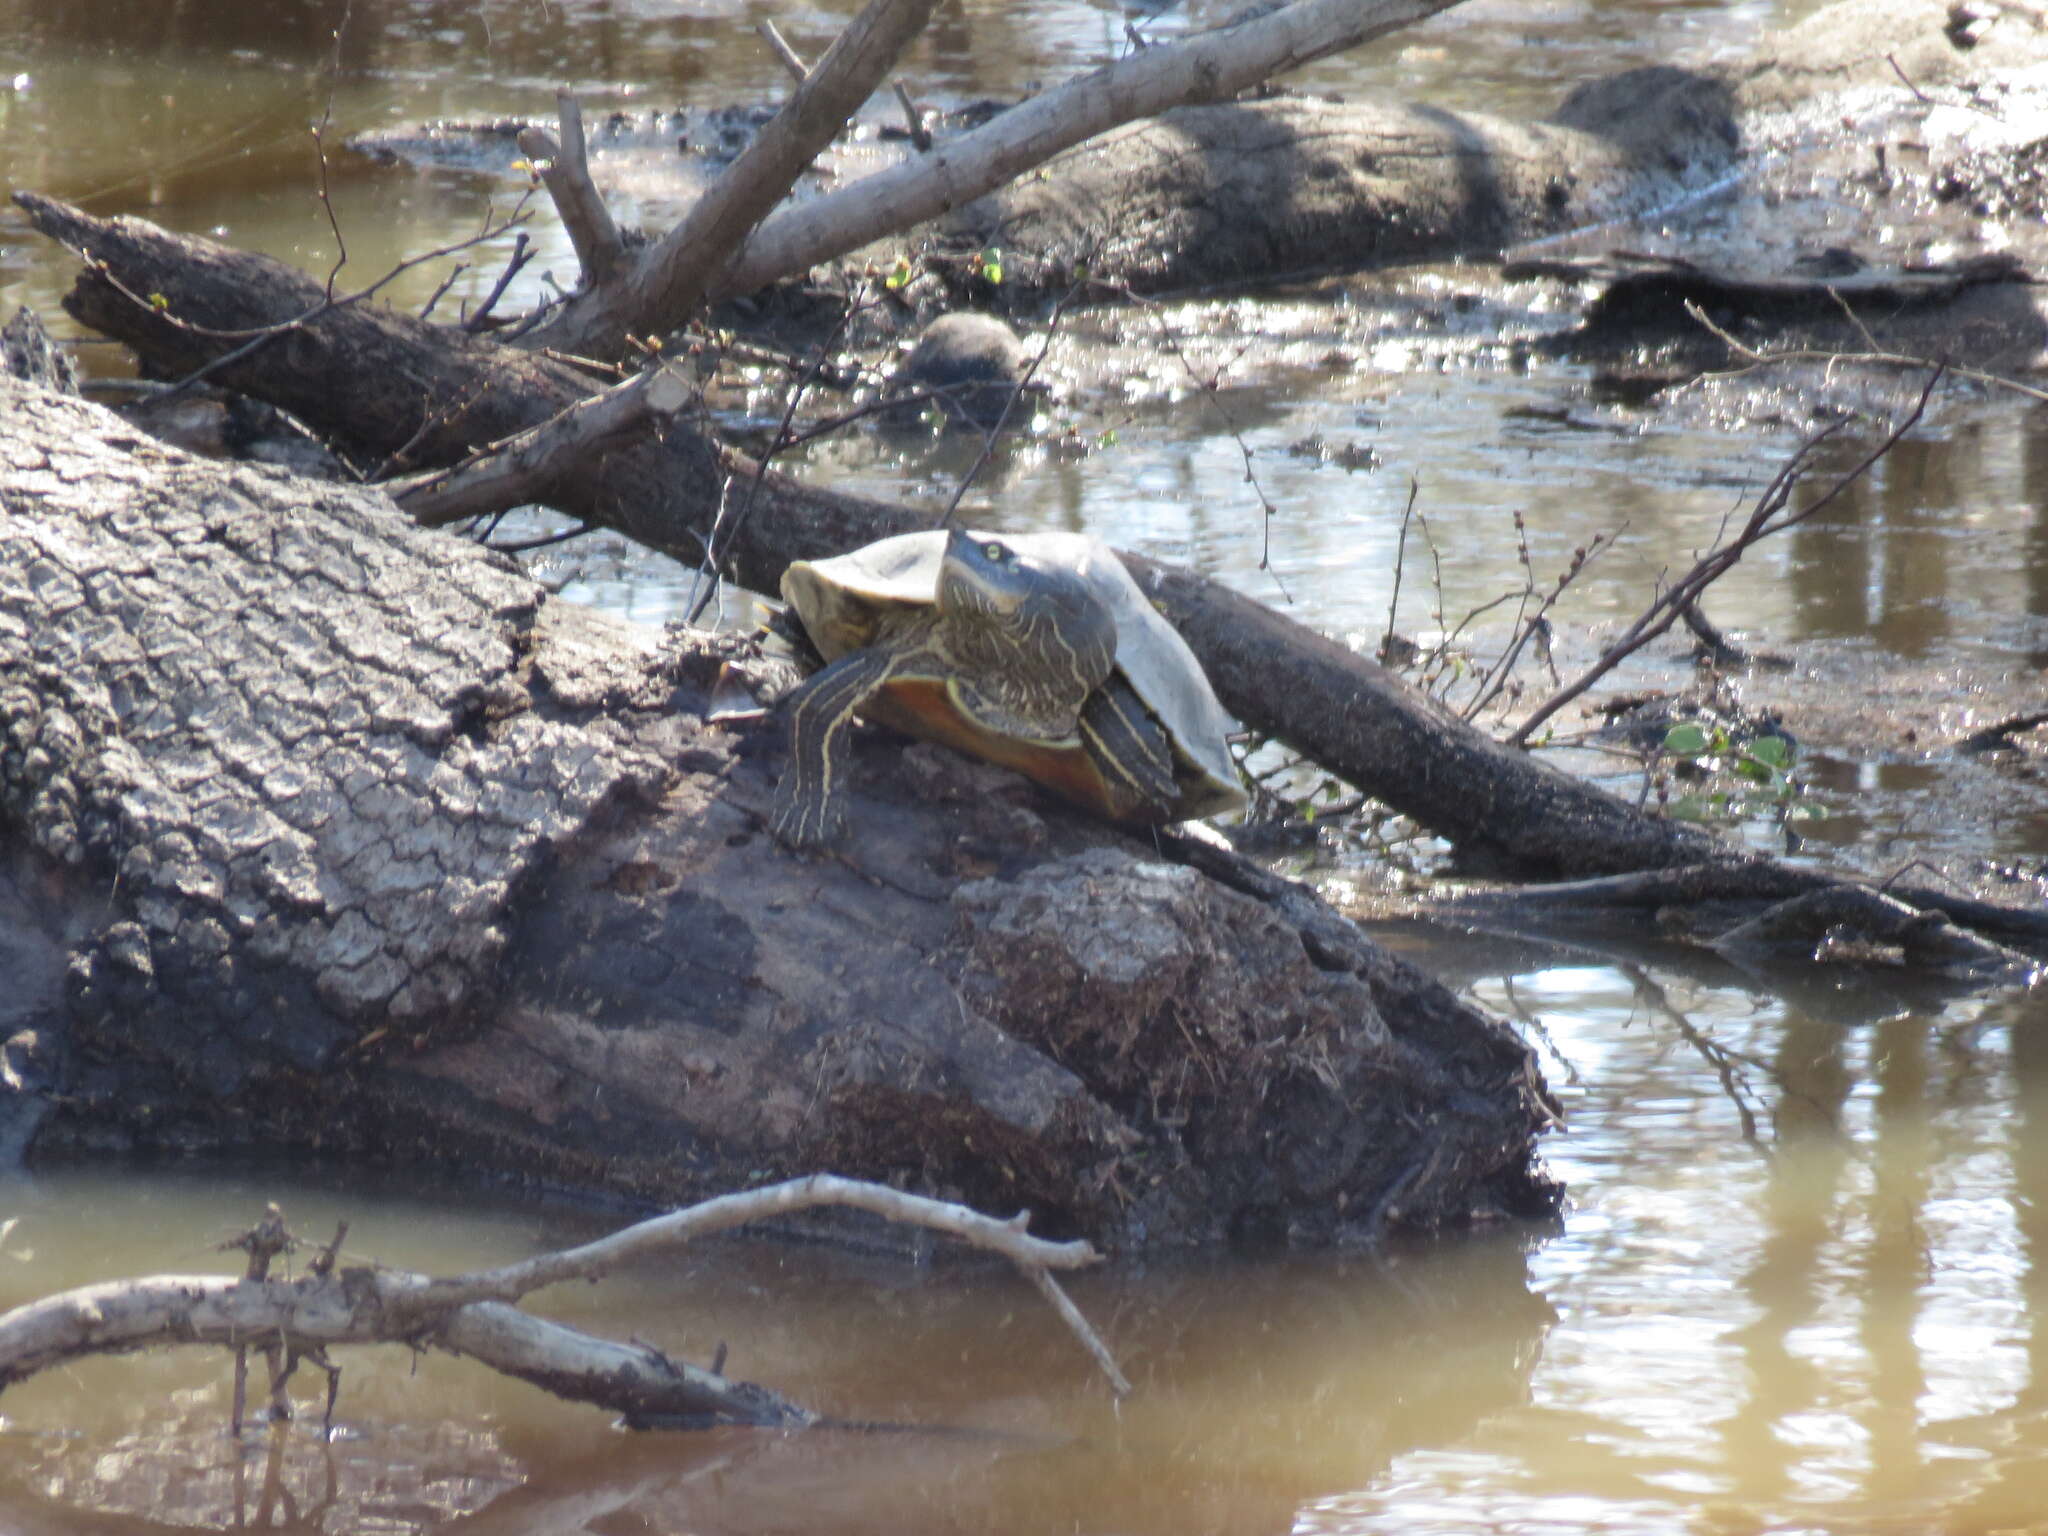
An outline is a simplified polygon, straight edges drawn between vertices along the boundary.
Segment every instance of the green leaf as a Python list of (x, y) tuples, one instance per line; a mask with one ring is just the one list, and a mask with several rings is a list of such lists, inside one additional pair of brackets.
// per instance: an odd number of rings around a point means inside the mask
[(1783, 769), (1789, 766), (1792, 760), (1792, 744), (1784, 737), (1772, 735), (1758, 738), (1751, 742), (1747, 750), (1748, 756), (1774, 769)]
[(1688, 722), (1671, 727), (1662, 744), (1664, 753), (1683, 758), (1699, 757), (1709, 749), (1709, 739), (1707, 732), (1696, 723)]
[(1003, 280), (1002, 256), (999, 249), (991, 248), (982, 252), (979, 257), (977, 267), (981, 276), (992, 285), (1000, 285)]
[(911, 265), (907, 257), (898, 256), (892, 269), (884, 280), (886, 288), (892, 291), (899, 290), (907, 284), (913, 274)]

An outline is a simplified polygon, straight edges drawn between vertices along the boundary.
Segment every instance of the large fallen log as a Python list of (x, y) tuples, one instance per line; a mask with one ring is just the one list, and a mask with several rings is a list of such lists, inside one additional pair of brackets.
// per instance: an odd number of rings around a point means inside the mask
[[(1378, 664), (1210, 579), (1130, 556), (1133, 575), (1191, 643), (1225, 704), (1247, 724), (1290, 745), (1453, 844), (1476, 867), (1505, 875), (1585, 877), (1680, 870), (1698, 901), (1719, 890), (1757, 908), (1839, 884), (1844, 876), (1738, 850), (1699, 827), (1649, 814), (1483, 733)], [(469, 439), (492, 441), (586, 399), (592, 387), (567, 364), (441, 330), (365, 303), (330, 308), (316, 283), (282, 264), (124, 219), (100, 220), (31, 193), (16, 196), (40, 227), (88, 255), (90, 264), (65, 302), (73, 317), (128, 342), (159, 368), (182, 373), (244, 348), (217, 376), (380, 454), (410, 453), (446, 462)], [(612, 440), (597, 460), (552, 483), (529, 484), (527, 493), (673, 555), (694, 561), (720, 522), (720, 509), (758, 483), (751, 517), (727, 521), (717, 537), (725, 571), (745, 586), (772, 591), (789, 560), (829, 555), (922, 524), (918, 514), (892, 504), (819, 490), (758, 465), (687, 420), (656, 434)], [(2033, 953), (2048, 949), (2048, 923), (1928, 886), (1890, 885), (1890, 894)], [(253, 351), (212, 334), (276, 324), (277, 341)], [(403, 380), (398, 390), (364, 389), (363, 380)], [(133, 297), (143, 292), (165, 296), (164, 307)]]
[[(126, 218), (100, 219), (36, 194), (15, 195), (38, 228), (90, 260), (64, 305), (74, 318), (137, 349), (155, 368), (175, 377), (210, 364), (243, 344), (213, 335), (279, 325), (278, 340), (217, 370), (217, 381), (275, 404), (376, 459), (403, 454), (410, 464), (439, 464), (545, 420), (593, 392), (589, 378), (557, 360), (459, 335), (367, 303), (328, 309), (320, 284), (284, 264)], [(1605, 874), (1698, 861), (1721, 850), (1700, 830), (1643, 815), (1565, 773), (1500, 745), (1376, 663), (1209, 579), (1134, 558), (1132, 571), (1193, 645), (1227, 707), (1250, 727), (1288, 743), (1468, 852), (1527, 873)], [(693, 564), (701, 559), (729, 485), (761, 484), (751, 516), (720, 534), (727, 575), (746, 587), (772, 592), (790, 560), (824, 557), (923, 524), (922, 514), (888, 503), (815, 489), (755, 463), (687, 422), (658, 437), (619, 440), (576, 474), (527, 494)]]
[(666, 1200), (820, 1168), (903, 1179), (1124, 1247), (1272, 1233), (1319, 1241), (1548, 1206), (1532, 1143), (1549, 1116), (1530, 1053), (1508, 1030), (1377, 948), (1299, 887), (1252, 896), (1159, 858), (1150, 845), (1050, 808), (1021, 780), (936, 750), (862, 741), (852, 762), (853, 833), (837, 859), (791, 857), (761, 831), (783, 749), (775, 728), (722, 729), (703, 720), (721, 653), (687, 645), (654, 657), (622, 626), (548, 597), (500, 557), (410, 525), (384, 496), (170, 451), (88, 404), (4, 380), (0, 405), (0, 865), (34, 900), (11, 942), (42, 1073), (0, 1093), (40, 1107), (31, 1150), (260, 1141), (438, 1162)]

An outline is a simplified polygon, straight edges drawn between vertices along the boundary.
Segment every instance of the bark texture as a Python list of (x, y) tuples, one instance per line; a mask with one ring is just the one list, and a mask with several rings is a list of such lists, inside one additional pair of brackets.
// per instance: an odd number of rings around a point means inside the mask
[(501, 559), (452, 543), (423, 560), (430, 536), (393, 527), (387, 500), (376, 493), (289, 481), (277, 471), (202, 463), (127, 435), (79, 403), (7, 383), (0, 467), (8, 516), (0, 532), (0, 791), (8, 817), (56, 867), (91, 867), (118, 880), (120, 916), (73, 953), (68, 983), (81, 1025), (103, 1052), (168, 1064), (218, 1093), (274, 1068), (323, 1069), (368, 1026), (460, 1015), (503, 958), (505, 908), (548, 849), (579, 833), (621, 795), (655, 789), (667, 772), (652, 756), (536, 718), (514, 673), (538, 606), (535, 587)]
[(1265, 1233), (1317, 1241), (1548, 1205), (1531, 1149), (1548, 1116), (1529, 1053), (1509, 1031), (1383, 954), (1306, 892), (1245, 871), (1236, 891), (1049, 804), (1022, 779), (862, 731), (851, 761), (854, 833), (836, 858), (794, 858), (761, 831), (784, 751), (777, 724), (725, 731), (702, 720), (723, 651), (681, 644), (655, 656), (619, 625), (554, 601), (491, 555), (413, 527), (377, 494), (187, 458), (81, 402), (0, 383), (0, 836), (11, 865), (44, 893), (30, 941), (67, 958), (70, 1049), (36, 1145), (211, 1143), (239, 1136), (443, 1162), (664, 1200), (818, 1166), (900, 1179), (1128, 1246)]

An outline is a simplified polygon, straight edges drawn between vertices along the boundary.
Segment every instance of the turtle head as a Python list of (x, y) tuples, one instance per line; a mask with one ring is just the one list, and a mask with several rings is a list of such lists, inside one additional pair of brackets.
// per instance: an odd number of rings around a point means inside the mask
[(1114, 666), (1117, 638), (1114, 614), (1081, 569), (1025, 552), (991, 535), (955, 528), (950, 531), (936, 586), (938, 605), (954, 645), (973, 651), (997, 650), (1006, 658), (1005, 665), (1024, 677), (1041, 676), (1064, 692), (1073, 687), (1075, 703), (1103, 682)]

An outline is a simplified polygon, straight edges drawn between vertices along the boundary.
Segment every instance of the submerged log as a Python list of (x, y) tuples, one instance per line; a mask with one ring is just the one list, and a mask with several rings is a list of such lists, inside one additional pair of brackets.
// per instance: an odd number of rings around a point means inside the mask
[(458, 1162), (480, 1170), (667, 1200), (818, 1166), (909, 1181), (1125, 1247), (1266, 1234), (1321, 1240), (1548, 1207), (1554, 1195), (1532, 1158), (1548, 1113), (1532, 1057), (1511, 1032), (1369, 942), (1298, 887), (1269, 902), (1160, 859), (1150, 843), (1080, 821), (1001, 771), (863, 735), (852, 756), (853, 832), (840, 857), (815, 861), (786, 854), (761, 829), (783, 748), (773, 726), (725, 730), (704, 720), (719, 649), (681, 641), (654, 655), (624, 626), (554, 600), (498, 557), (411, 525), (381, 494), (199, 460), (144, 440), (106, 411), (22, 385), (0, 381), (0, 837), (15, 885), (36, 894), (18, 950), (42, 957), (41, 1004), (21, 1026), (57, 1043), (32, 1149), (257, 1141)]

